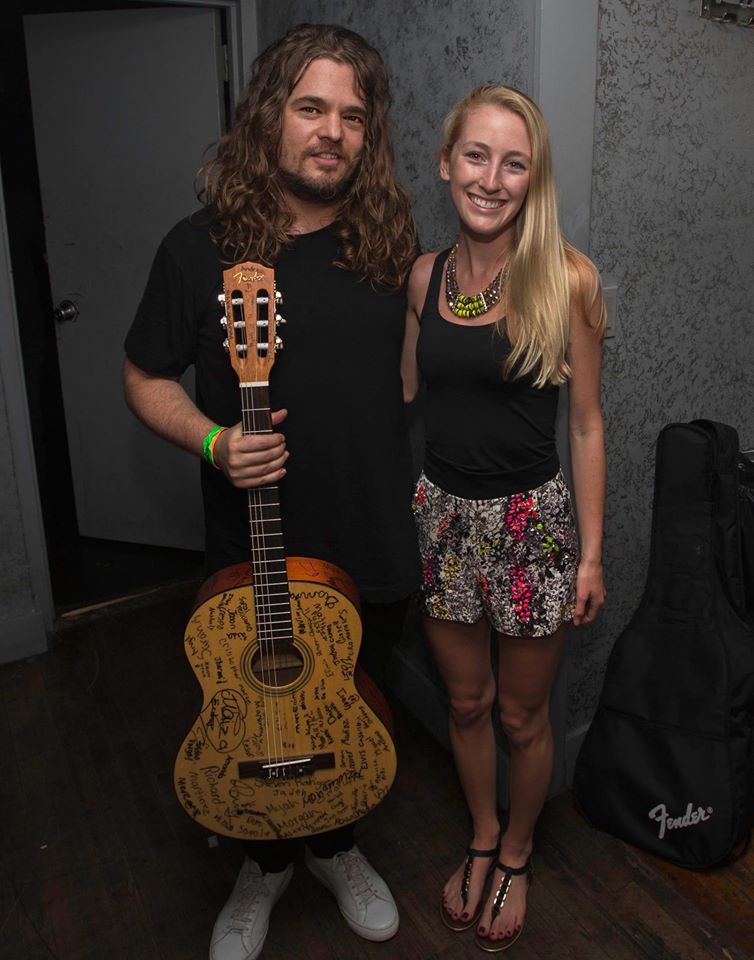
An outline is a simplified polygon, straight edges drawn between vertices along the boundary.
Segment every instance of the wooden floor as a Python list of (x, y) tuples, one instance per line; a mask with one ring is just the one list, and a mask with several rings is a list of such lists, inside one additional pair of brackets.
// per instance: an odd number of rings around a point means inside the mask
[[(4, 743), (0, 801), (0, 960), (206, 960), (211, 926), (233, 883), (240, 853), (231, 843), (212, 844), (179, 807), (173, 795), (171, 773), (175, 750), (198, 709), (199, 689), (183, 657), (181, 639), (190, 592), (178, 586), (160, 594), (68, 623), (51, 654), (0, 668), (0, 742)], [(537, 832), (534, 881), (524, 936), (508, 954), (516, 960), (629, 960), (633, 958), (696, 960), (754, 958), (754, 854), (712, 875), (674, 871), (589, 828), (574, 811), (567, 793), (548, 803)], [(451, 759), (408, 714), (398, 714), (399, 777), (388, 799), (360, 826), (360, 845), (390, 883), (401, 910), (401, 930), (389, 944), (375, 945), (360, 940), (344, 925), (330, 896), (301, 865), (273, 916), (263, 960), (459, 960), (482, 957), (470, 932), (455, 935), (443, 926), (438, 915), (439, 890), (461, 857), (468, 826)]]

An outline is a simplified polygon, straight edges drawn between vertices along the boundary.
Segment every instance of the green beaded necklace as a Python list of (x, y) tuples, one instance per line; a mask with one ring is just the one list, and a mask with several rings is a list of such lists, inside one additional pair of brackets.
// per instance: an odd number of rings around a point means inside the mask
[(507, 263), (503, 265), (498, 273), (482, 292), (472, 295), (465, 295), (460, 293), (456, 275), (456, 252), (459, 244), (456, 244), (447, 258), (445, 277), (445, 292), (446, 300), (449, 310), (457, 317), (464, 319), (471, 319), (483, 315), (499, 302), (504, 284), (504, 278), (507, 271)]

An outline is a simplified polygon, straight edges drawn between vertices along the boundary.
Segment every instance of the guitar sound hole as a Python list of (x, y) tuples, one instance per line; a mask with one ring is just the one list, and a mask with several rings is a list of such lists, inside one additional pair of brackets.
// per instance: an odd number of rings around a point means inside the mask
[(292, 647), (285, 650), (257, 650), (252, 659), (251, 666), (251, 671), (255, 679), (262, 685), (273, 687), (283, 687), (293, 683), (298, 679), (304, 668), (304, 659), (296, 648)]

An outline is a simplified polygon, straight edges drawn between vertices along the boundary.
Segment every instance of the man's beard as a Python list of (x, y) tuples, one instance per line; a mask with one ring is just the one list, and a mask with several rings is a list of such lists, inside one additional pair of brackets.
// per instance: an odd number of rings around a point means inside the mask
[(344, 198), (355, 180), (358, 170), (357, 166), (339, 179), (333, 180), (309, 178), (280, 166), (279, 171), (280, 178), (284, 186), (297, 198), (305, 200), (324, 202), (332, 202)]

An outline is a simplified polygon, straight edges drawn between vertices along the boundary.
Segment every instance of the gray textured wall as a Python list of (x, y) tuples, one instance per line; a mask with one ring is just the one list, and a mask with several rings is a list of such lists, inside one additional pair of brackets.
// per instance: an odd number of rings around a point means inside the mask
[(455, 101), (476, 84), (493, 80), (527, 89), (530, 73), (533, 12), (531, 0), (411, 0), (365, 2), (361, 0), (291, 0), (274, 4), (259, 3), (259, 44), (261, 49), (299, 22), (340, 23), (360, 33), (382, 53), (390, 73), (393, 102), (391, 117), (398, 168), (402, 181), (413, 197), (422, 245), (426, 250), (445, 245), (455, 236), (454, 217), (438, 176), (436, 157), (442, 120)]
[(574, 631), (576, 641), (569, 686), (570, 728), (589, 720), (595, 707), (610, 646), (635, 607), (643, 589), (649, 540), (655, 440), (664, 423), (702, 417), (728, 422), (738, 429), (742, 444), (754, 445), (754, 178), (751, 172), (754, 143), (754, 31), (700, 19), (696, 0), (670, 0), (652, 4), (630, 0), (601, 0), (590, 254), (602, 271), (618, 280), (620, 339), (605, 349), (604, 398), (609, 465), (606, 538), (609, 599), (601, 623), (589, 632)]

